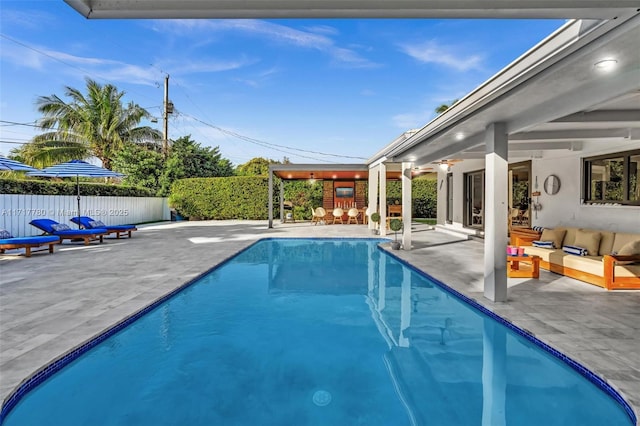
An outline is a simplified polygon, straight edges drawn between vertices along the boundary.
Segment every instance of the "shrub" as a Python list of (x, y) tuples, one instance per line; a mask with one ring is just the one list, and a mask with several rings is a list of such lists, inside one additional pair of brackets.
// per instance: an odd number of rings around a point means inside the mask
[[(76, 182), (71, 180), (59, 182), (53, 182), (40, 180), (24, 179), (0, 178), (0, 193), (5, 194), (55, 195), (77, 195), (77, 186)], [(84, 196), (110, 196), (133, 197), (154, 197), (154, 192), (145, 188), (132, 187), (114, 184), (108, 184), (80, 181), (80, 193)]]
[(235, 177), (205, 178), (193, 178), (177, 180), (172, 186), (169, 204), (181, 214), (193, 219), (240, 219), (263, 220), (268, 218), (268, 178), (258, 176), (237, 176)]

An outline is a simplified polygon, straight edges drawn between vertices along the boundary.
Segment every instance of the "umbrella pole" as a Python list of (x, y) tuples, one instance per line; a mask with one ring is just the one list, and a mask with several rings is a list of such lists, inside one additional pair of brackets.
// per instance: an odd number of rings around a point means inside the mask
[(80, 199), (81, 199), (80, 195), (79, 176), (79, 175), (76, 176), (77, 180), (77, 201), (78, 211), (77, 209), (78, 215), (78, 225), (79, 229), (81, 228), (80, 221), (81, 212), (80, 211)]

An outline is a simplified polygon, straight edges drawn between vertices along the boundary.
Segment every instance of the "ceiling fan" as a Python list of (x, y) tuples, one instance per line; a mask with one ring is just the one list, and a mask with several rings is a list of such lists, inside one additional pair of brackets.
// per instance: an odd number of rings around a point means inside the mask
[(438, 165), (442, 171), (446, 171), (446, 172), (450, 171), (450, 167), (454, 165), (455, 163), (463, 161), (462, 159), (445, 159), (437, 161), (432, 163)]

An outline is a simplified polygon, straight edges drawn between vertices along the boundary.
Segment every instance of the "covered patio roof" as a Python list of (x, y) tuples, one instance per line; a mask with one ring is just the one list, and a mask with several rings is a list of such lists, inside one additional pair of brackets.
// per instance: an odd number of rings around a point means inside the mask
[(597, 0), (449, 0), (405, 0), (383, 1), (359, 0), (281, 0), (274, 1), (252, 0), (104, 0), (64, 0), (72, 7), (88, 19), (125, 18), (538, 18), (553, 19), (572, 18), (611, 19), (635, 11), (638, 5), (636, 0), (613, 0), (605, 2)]
[[(284, 180), (306, 180), (310, 179), (323, 180), (367, 180), (369, 175), (369, 167), (365, 164), (271, 164), (270, 170), (274, 175)], [(396, 167), (391, 166), (387, 168), (386, 175), (387, 180), (399, 180), (401, 177), (401, 171), (400, 166)], [(412, 176), (416, 177), (429, 172), (435, 172), (435, 168), (429, 167), (425, 168), (417, 168), (412, 171)]]
[(368, 161), (411, 162), (418, 165), (432, 165), (435, 161), (450, 158), (462, 159), (485, 158), (485, 131), (491, 123), (505, 123), (509, 141), (509, 159), (528, 159), (536, 156), (540, 151), (557, 149), (581, 151), (583, 143), (601, 143), (604, 148), (609, 141), (636, 139), (640, 136), (640, 52), (637, 47), (640, 36), (640, 15), (636, 12), (633, 16), (607, 21), (570, 21), (483, 84), (417, 131), (391, 143)]

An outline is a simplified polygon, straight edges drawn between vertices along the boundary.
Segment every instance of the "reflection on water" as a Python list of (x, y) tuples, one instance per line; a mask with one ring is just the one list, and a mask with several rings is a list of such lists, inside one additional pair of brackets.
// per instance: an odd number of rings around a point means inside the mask
[(212, 424), (257, 425), (477, 425), (491, 426), (512, 425), (631, 425), (620, 405), (568, 367), (493, 320), (475, 311), (424, 277), (381, 252), (374, 241), (332, 240), (268, 240), (253, 246), (81, 356), (26, 395), (2, 425), (63, 424), (207, 425)]
[(509, 425), (597, 425), (610, 424), (629, 425), (630, 421), (622, 409), (614, 400), (566, 365), (492, 319), (480, 313), (430, 282), (423, 276), (401, 265), (393, 259), (384, 255), (381, 261), (371, 259), (374, 266), (369, 283), (371, 303), (386, 333), (392, 336), (389, 350), (386, 357), (401, 397), (417, 424), (502, 426)]

